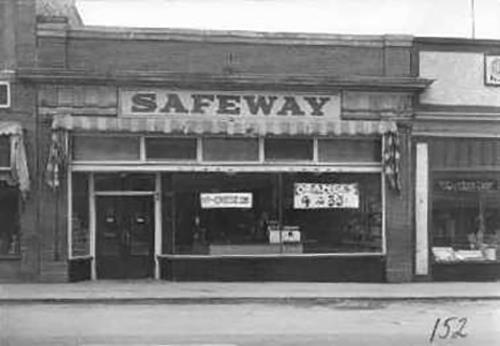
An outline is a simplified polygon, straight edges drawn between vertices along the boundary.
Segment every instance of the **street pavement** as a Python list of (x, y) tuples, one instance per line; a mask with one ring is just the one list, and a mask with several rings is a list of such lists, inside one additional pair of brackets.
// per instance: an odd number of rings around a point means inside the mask
[(19, 303), (0, 304), (0, 345), (5, 346), (51, 346), (66, 345), (77, 346), (127, 345), (197, 346), (300, 345), (371, 345), (500, 345), (500, 300), (433, 300), (341, 300), (328, 303), (311, 300), (285, 303), (237, 303), (233, 302), (200, 304), (196, 303), (167, 304), (159, 302), (124, 304), (111, 301), (100, 303)]

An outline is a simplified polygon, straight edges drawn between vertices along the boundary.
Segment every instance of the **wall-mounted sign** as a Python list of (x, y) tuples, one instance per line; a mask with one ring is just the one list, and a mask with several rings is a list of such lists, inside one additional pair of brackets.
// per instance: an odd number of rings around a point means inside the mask
[(495, 85), (500, 86), (500, 55), (485, 55), (485, 84), (488, 85)]
[(227, 208), (252, 208), (252, 193), (236, 193), (230, 192), (228, 193), (201, 193), (200, 197), (201, 209)]
[(294, 209), (319, 209), (342, 208), (359, 208), (359, 193), (358, 184), (354, 183), (350, 184), (330, 184), (308, 183), (294, 183)]
[(188, 115), (199, 116), (257, 116), (262, 117), (273, 116), (284, 117), (288, 116), (303, 117), (319, 117), (340, 118), (340, 94), (325, 95), (309, 94), (293, 94), (273, 92), (220, 92), (167, 90), (163, 89), (135, 90), (122, 89), (120, 93), (120, 116), (126, 117), (149, 116), (184, 116)]
[(469, 180), (463, 179), (455, 180), (449, 179), (447, 180), (436, 180), (436, 187), (440, 190), (446, 192), (474, 192), (489, 191), (493, 191), (497, 190), (497, 180)]

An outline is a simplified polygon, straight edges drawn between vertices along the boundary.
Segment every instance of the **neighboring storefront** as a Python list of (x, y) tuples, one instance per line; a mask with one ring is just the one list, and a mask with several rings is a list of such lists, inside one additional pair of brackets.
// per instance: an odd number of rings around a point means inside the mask
[(23, 137), (23, 130), (21, 124), (13, 121), (0, 121), (0, 226), (0, 258), (7, 259), (17, 259), (20, 255), (20, 239), (22, 206), (29, 193), (30, 187), (29, 175)]
[(500, 47), (497, 42), (435, 39), (419, 39), (420, 76), (437, 80), (422, 96), (418, 108), (414, 131), (416, 151), (416, 200), (417, 274), (429, 277), (434, 280), (494, 280), (500, 278), (500, 135), (500, 125), (497, 119), (500, 112)]

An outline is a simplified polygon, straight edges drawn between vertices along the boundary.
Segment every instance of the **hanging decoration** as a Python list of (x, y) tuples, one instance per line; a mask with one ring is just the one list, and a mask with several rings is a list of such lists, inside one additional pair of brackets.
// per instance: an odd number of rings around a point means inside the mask
[(54, 190), (57, 190), (60, 186), (63, 175), (66, 162), (66, 155), (65, 140), (64, 132), (59, 130), (52, 131), (51, 143), (46, 168), (46, 173), (45, 180), (48, 186)]
[(384, 173), (390, 188), (395, 191), (400, 192), (401, 188), (400, 175), (400, 142), (399, 137), (397, 131), (388, 131), (384, 136), (383, 165)]

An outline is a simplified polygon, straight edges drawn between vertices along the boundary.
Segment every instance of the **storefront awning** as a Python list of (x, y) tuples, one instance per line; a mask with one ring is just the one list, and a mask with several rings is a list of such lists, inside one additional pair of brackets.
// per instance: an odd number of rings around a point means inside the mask
[(4, 122), (0, 122), (0, 136), (10, 136), (10, 169), (9, 174), (4, 174), (0, 175), (0, 179), (5, 181), (10, 185), (17, 185), (23, 196), (26, 196), (29, 191), (30, 187), (29, 173), (27, 165), (27, 161), (23, 138), (23, 132), (22, 127), (18, 122), (6, 121)]
[(201, 117), (171, 118), (143, 118), (111, 117), (98, 117), (59, 115), (54, 117), (52, 128), (72, 131), (113, 132), (144, 133), (169, 134), (200, 135), (206, 134), (213, 135), (245, 135), (249, 136), (268, 135), (284, 135), (345, 136), (368, 135), (382, 135), (388, 132), (397, 131), (396, 123), (389, 121), (364, 121), (342, 120), (310, 119), (248, 118), (239, 118), (209, 119)]
[(384, 137), (384, 147), (383, 160), (384, 170), (389, 186), (395, 190), (400, 190), (399, 175), (399, 164), (400, 158), (398, 132), (396, 123), (391, 121), (328, 120), (323, 118), (318, 119), (310, 118), (305, 119), (255, 118), (208, 119), (203, 117), (167, 118), (92, 117), (86, 116), (56, 115), (53, 120), (52, 127), (52, 144), (47, 165), (47, 184), (53, 188), (58, 188), (60, 184), (60, 177), (65, 169), (67, 161), (67, 150), (64, 135), (66, 131), (86, 132), (171, 134), (184, 135), (225, 135), (260, 136), (273, 135), (296, 136), (357, 136), (378, 135)]

